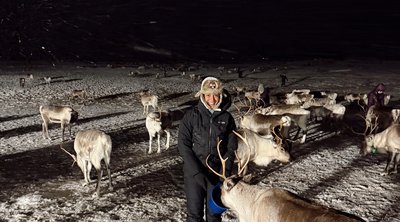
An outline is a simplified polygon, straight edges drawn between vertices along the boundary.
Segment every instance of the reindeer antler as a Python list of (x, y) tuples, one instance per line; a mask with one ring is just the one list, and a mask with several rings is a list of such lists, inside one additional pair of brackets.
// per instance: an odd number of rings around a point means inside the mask
[(60, 147), (61, 149), (73, 158), (74, 161), (73, 162), (71, 166), (72, 167), (73, 166), (76, 161), (77, 163), (77, 160), (75, 156), (76, 155), (71, 154), (71, 153), (64, 149), (62, 145), (64, 144), (62, 143), (61, 142)]
[[(248, 158), (244, 165), (242, 167), (240, 163), (240, 158), (238, 156), (236, 151), (235, 153), (236, 157), (238, 160), (238, 175), (241, 175), (246, 167), (250, 160), (250, 155), (249, 153)], [(235, 131), (232, 132), (236, 134), (239, 138), (243, 140), (243, 142), (248, 146), (246, 147), (250, 147), (247, 140), (247, 136), (245, 132), (244, 133), (245, 137), (244, 137), (237, 132)]]
[(225, 172), (226, 172), (226, 162), (228, 159), (228, 157), (224, 159), (223, 158), (220, 151), (220, 144), (222, 141), (223, 140), (219, 140), (217, 145), (217, 149), (219, 157), (221, 161), (222, 167), (222, 174), (221, 174), (217, 172), (208, 164), (208, 160), (210, 156), (210, 153), (207, 157), (206, 160), (206, 164), (209, 169), (215, 174), (224, 179), (224, 180), (227, 179)]
[[(272, 134), (274, 134), (276, 141), (277, 139), (277, 143), (280, 147), (281, 146), (283, 142), (283, 138), (279, 136), (275, 133), (274, 126), (271, 130)], [(281, 132), (283, 125), (283, 124), (281, 121), (279, 131)]]

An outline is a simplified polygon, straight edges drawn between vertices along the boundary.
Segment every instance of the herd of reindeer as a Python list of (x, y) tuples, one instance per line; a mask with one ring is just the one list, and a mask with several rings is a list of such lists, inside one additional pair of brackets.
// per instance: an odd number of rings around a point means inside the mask
[[(307, 138), (307, 125), (311, 121), (320, 121), (327, 124), (337, 132), (347, 131), (364, 137), (364, 141), (360, 147), (361, 153), (365, 154), (379, 152), (388, 154), (387, 164), (384, 170), (386, 174), (397, 172), (397, 167), (400, 156), (400, 126), (398, 122), (400, 110), (389, 106), (367, 108), (367, 94), (348, 94), (343, 96), (344, 100), (337, 102), (338, 93), (312, 92), (307, 89), (297, 90), (281, 95), (270, 95), (270, 104), (263, 103), (261, 97), (263, 86), (253, 91), (247, 90), (243, 87), (234, 86), (232, 90), (233, 105), (238, 109), (238, 129), (234, 132), (238, 137), (238, 148), (236, 152), (236, 159), (238, 166), (237, 174), (227, 177), (224, 170), (220, 173), (210, 169), (222, 179), (223, 183), (221, 187), (221, 202), (235, 213), (240, 222), (253, 222), (257, 221), (270, 222), (313, 222), (364, 221), (359, 217), (322, 206), (302, 198), (286, 190), (278, 188), (263, 188), (249, 183), (250, 175), (247, 168), (249, 162), (265, 167), (274, 160), (285, 163), (291, 161), (290, 150), (293, 143), (304, 143)], [(93, 196), (100, 196), (100, 182), (102, 177), (101, 160), (105, 162), (109, 183), (108, 189), (113, 190), (109, 165), (112, 147), (111, 137), (104, 132), (96, 129), (81, 130), (75, 135), (74, 148), (76, 155), (71, 154), (62, 147), (77, 163), (84, 175), (84, 185), (91, 184), (90, 173), (93, 164), (97, 172), (96, 190)], [(157, 152), (161, 153), (160, 136), (166, 133), (167, 137), (165, 146), (168, 150), (170, 143), (170, 130), (174, 119), (169, 111), (164, 111), (158, 108), (158, 96), (146, 91), (141, 91), (139, 95), (143, 108), (143, 114), (146, 118), (145, 123), (149, 136), (149, 147), (148, 154), (152, 153), (153, 138), (157, 136)], [(63, 142), (65, 127), (69, 127), (69, 131), (71, 135), (71, 124), (78, 121), (78, 112), (70, 106), (44, 105), (39, 108), (42, 121), (42, 128), (43, 138), (50, 138), (48, 131), (48, 124), (53, 123), (61, 124), (62, 136)], [(360, 111), (352, 116), (362, 121), (364, 132), (358, 132), (343, 120), (349, 103), (358, 106)], [(71, 98), (86, 98), (85, 90), (74, 90), (71, 94)], [(385, 98), (385, 106), (389, 103), (390, 97), (388, 94)], [(223, 169), (226, 160), (220, 156)], [(154, 112), (148, 111), (152, 105)], [(394, 167), (390, 169), (391, 162)]]

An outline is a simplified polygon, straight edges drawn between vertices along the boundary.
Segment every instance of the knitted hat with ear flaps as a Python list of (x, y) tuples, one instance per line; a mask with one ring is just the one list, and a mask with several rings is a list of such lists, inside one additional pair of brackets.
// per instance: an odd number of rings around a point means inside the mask
[(196, 93), (195, 97), (199, 97), (202, 94), (208, 94), (221, 95), (223, 91), (223, 86), (221, 82), (217, 78), (213, 77), (206, 77), (202, 82), (200, 91)]

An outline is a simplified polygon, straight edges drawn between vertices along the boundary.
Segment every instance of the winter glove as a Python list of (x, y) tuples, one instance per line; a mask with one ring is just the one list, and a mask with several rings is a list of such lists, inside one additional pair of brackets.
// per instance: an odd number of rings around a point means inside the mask
[(202, 173), (197, 173), (199, 174), (194, 175), (194, 179), (197, 183), (199, 185), (205, 190), (207, 190), (207, 183), (209, 183), (209, 181), (207, 177)]

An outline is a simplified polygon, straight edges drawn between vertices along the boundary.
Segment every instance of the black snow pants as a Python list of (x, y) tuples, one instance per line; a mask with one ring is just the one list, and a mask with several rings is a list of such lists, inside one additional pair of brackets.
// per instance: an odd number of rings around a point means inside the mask
[(184, 187), (186, 195), (187, 203), (187, 222), (203, 222), (204, 210), (205, 202), (207, 206), (206, 215), (206, 222), (221, 222), (221, 215), (214, 215), (209, 209), (208, 200), (211, 195), (211, 190), (214, 185), (212, 184), (216, 184), (220, 181), (217, 177), (208, 175), (211, 182), (207, 184), (207, 191), (203, 189), (203, 187), (196, 182), (192, 176), (186, 176), (185, 174), (184, 181)]

